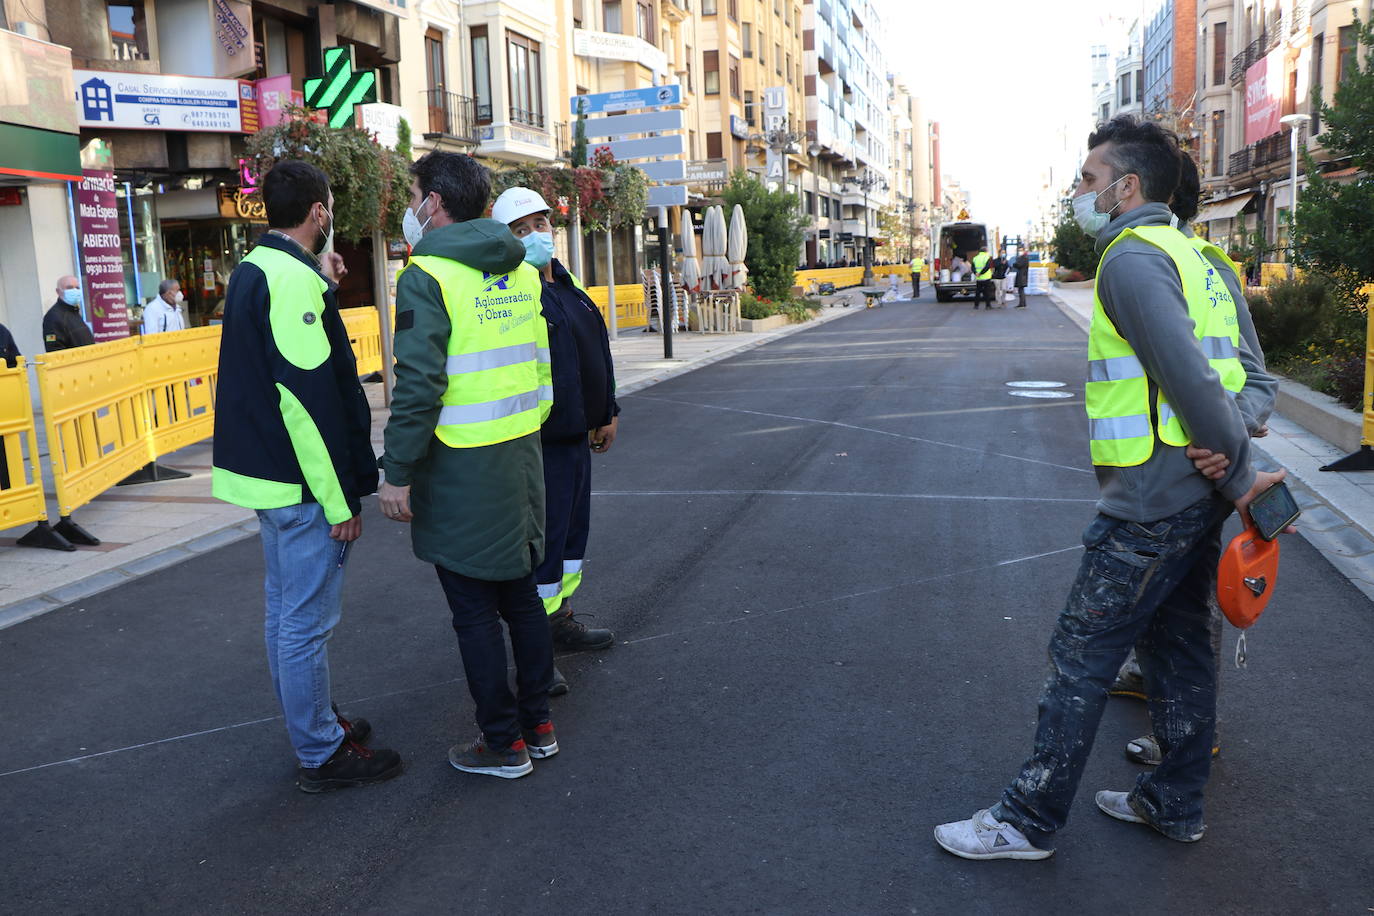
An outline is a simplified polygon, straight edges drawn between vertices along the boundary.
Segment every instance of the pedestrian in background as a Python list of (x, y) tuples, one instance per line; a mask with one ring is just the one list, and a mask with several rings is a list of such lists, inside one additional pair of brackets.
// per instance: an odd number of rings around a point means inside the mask
[[(382, 461), (385, 478), (378, 495), (383, 512), (391, 519), (410, 523), (415, 556), (434, 565), (448, 602), (480, 733), (472, 743), (453, 745), (448, 754), (452, 767), (467, 772), (515, 779), (532, 771), (531, 757), (547, 757), (559, 752), (547, 702), (554, 672), (551, 630), (533, 575), (544, 550), (545, 495), (539, 430), (552, 408), (548, 326), (540, 314), (541, 280), (536, 268), (524, 263), (526, 248), (500, 221), (480, 218), (489, 203), (490, 177), (485, 167), (467, 154), (431, 152), (412, 165), (411, 205), (404, 220), (406, 240), (414, 248), (410, 263), (398, 277), (395, 344), (396, 378)], [(503, 620), (509, 632), (516, 669), (516, 694), (508, 686)]]
[(184, 298), (178, 279), (167, 278), (160, 282), (157, 296), (149, 300), (143, 310), (142, 331), (145, 335), (186, 329), (187, 325), (183, 305)]
[[(1237, 328), (1244, 302), (1208, 281), (1210, 268), (1191, 241), (1171, 225), (1169, 203), (1180, 181), (1178, 136), (1156, 124), (1121, 115), (1093, 132), (1073, 204), (1081, 229), (1096, 237), (1100, 260), (1089, 340), (1088, 410), (1090, 450), (1101, 490), (1097, 517), (1082, 536), (1087, 551), (1050, 643), (1051, 670), (1040, 699), (1038, 724), (1032, 753), (996, 804), (934, 830), (937, 843), (952, 854), (971, 859), (1043, 859), (1052, 855), (1088, 758), (1112, 681), (1133, 645), (1145, 671), (1154, 732), (1161, 744), (1162, 761), (1154, 771), (1142, 774), (1131, 791), (1098, 791), (1096, 806), (1113, 819), (1149, 826), (1172, 840), (1194, 843), (1204, 834), (1203, 792), (1209, 776), (1215, 716), (1216, 668), (1211, 643), (1212, 610), (1223, 524), (1235, 508), (1244, 515), (1251, 499), (1285, 476), (1251, 468), (1247, 428), (1236, 400), (1249, 382), (1238, 351), (1246, 345)], [(1199, 473), (1185, 450), (1194, 441), (1232, 459), (1224, 473), (1213, 480)]]
[[(571, 651), (609, 649), (615, 636), (609, 629), (589, 628), (575, 618), (569, 601), (582, 582), (584, 560), (589, 534), (591, 497), (591, 453), (606, 454), (617, 436), (620, 409), (614, 397), (615, 380), (608, 333), (600, 311), (577, 279), (553, 255), (553, 237), (548, 205), (537, 192), (517, 186), (502, 193), (493, 205), (492, 218), (507, 225), (524, 246), (526, 263), (542, 273), (542, 315), (547, 324), (553, 383), (553, 409), (541, 428), (545, 495), (544, 557), (534, 573), (537, 590), (547, 614), (555, 647)], [(555, 669), (555, 696), (567, 692), (566, 682)]]
[(68, 275), (60, 278), (56, 283), (57, 300), (45, 314), (42, 325), (46, 353), (95, 344), (93, 333), (82, 317), (81, 306), (83, 299), (82, 289), (76, 277)]
[(1018, 303), (1017, 308), (1026, 308), (1026, 295), (1025, 291), (1028, 284), (1029, 260), (1028, 254), (1023, 250), (1018, 253), (1012, 265), (1014, 273), (1014, 284), (1018, 297)]
[(913, 255), (910, 265), (912, 286), (912, 299), (919, 298), (920, 292), (921, 274), (924, 268), (924, 258), (919, 255)]
[(213, 445), (213, 492), (216, 498), (257, 511), (265, 560), (265, 636), (269, 669), (298, 762), (297, 787), (311, 793), (378, 782), (399, 775), (403, 763), (396, 752), (364, 746), (372, 727), (363, 719), (345, 720), (333, 704), (327, 644), (340, 618), (344, 571), (350, 544), (361, 535), (361, 497), (375, 492), (378, 476), (370, 435), (370, 408), (357, 376), (356, 362), (336, 301), (338, 283), (347, 271), (338, 253), (324, 254), (333, 232), (333, 196), (326, 175), (312, 164), (291, 160), (278, 162), (263, 179), (262, 192), (269, 229), (232, 274), (221, 341)]
[(975, 283), (974, 309), (976, 310), (981, 302), (986, 302), (987, 309), (992, 309), (994, 305), (994, 269), (991, 257), (987, 250), (987, 245), (983, 244), (980, 248), (978, 253), (974, 255), (971, 262)]

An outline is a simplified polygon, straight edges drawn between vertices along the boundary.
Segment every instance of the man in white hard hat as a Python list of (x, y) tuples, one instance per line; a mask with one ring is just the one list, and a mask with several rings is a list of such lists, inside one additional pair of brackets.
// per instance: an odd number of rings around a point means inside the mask
[[(492, 219), (506, 224), (526, 248), (525, 261), (540, 271), (543, 277), (542, 312), (548, 326), (554, 390), (554, 409), (541, 428), (546, 495), (545, 554), (535, 574), (537, 588), (549, 618), (555, 647), (567, 650), (607, 649), (615, 638), (609, 629), (590, 629), (574, 618), (569, 600), (580, 584), (590, 521), (591, 453), (605, 454), (617, 436), (619, 408), (615, 399), (614, 369), (603, 315), (579, 282), (555, 257), (549, 206), (537, 192), (517, 186), (502, 193), (493, 205)], [(556, 678), (554, 693), (566, 691), (561, 676)]]

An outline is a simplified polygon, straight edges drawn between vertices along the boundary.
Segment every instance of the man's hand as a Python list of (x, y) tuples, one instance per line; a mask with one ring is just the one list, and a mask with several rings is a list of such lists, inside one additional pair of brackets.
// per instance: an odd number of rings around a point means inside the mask
[(351, 542), (359, 538), (362, 532), (361, 515), (356, 515), (342, 523), (332, 525), (330, 531), (330, 538), (344, 542)]
[(331, 251), (321, 256), (321, 272), (336, 284), (340, 283), (347, 274), (348, 270), (341, 255), (337, 252)]
[(1252, 438), (1261, 438), (1266, 437), (1269, 433), (1269, 428), (1266, 424), (1261, 426), (1252, 434)]
[[(1235, 505), (1247, 527), (1253, 526), (1253, 521), (1250, 516), (1248, 509), (1249, 504), (1260, 494), (1286, 478), (1286, 470), (1281, 469), (1276, 472), (1257, 471), (1255, 480), (1247, 494), (1236, 501)], [(1280, 533), (1289, 534), (1297, 533), (1297, 527), (1289, 525)]]
[(379, 501), (383, 514), (391, 520), (408, 523), (414, 519), (410, 509), (409, 499), (411, 486), (396, 486), (383, 482), (380, 486), (378, 492)]
[(589, 443), (592, 451), (600, 454), (609, 450), (616, 437), (618, 429), (618, 417), (613, 417), (608, 425), (595, 429), (589, 433)]
[(1226, 455), (1191, 445), (1186, 448), (1186, 457), (1193, 461), (1196, 469), (1205, 477), (1213, 481), (1221, 479), (1225, 474), (1230, 462)]

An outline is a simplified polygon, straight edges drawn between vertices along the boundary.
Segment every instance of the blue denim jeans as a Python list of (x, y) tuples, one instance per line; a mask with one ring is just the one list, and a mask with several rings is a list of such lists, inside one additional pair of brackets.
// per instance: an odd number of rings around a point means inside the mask
[(332, 709), (327, 644), (340, 617), (344, 563), (347, 557), (346, 543), (330, 538), (330, 527), (319, 504), (307, 503), (283, 508), (257, 511), (265, 560), (265, 639), (269, 667), (291, 742), (302, 767), (318, 767), (328, 760), (343, 741), (343, 732)]
[(1215, 723), (1217, 670), (1212, 645), (1212, 612), (1222, 525), (1233, 509), (1229, 502), (1212, 495), (1173, 516), (1150, 523), (1134, 523), (1101, 515), (1084, 531), (1085, 557), (1049, 645), (1051, 669), (1039, 703), (1039, 719), (1032, 753), (992, 814), (1018, 827), (1037, 847), (1052, 848), (1054, 833), (1065, 825), (1113, 680), (1131, 648), (1135, 646), (1147, 687), (1152, 725), (1165, 759), (1154, 771), (1141, 774), (1128, 800), (1134, 810), (1166, 835), (1182, 840), (1203, 828), (1202, 792), (1209, 775)]

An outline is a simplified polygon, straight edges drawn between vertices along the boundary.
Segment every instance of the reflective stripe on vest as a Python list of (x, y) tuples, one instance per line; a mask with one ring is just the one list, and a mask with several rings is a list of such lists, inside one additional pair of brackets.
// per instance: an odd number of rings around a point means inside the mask
[(981, 252), (972, 258), (972, 262), (977, 280), (984, 280), (991, 279), (992, 275), (991, 256), (985, 252)]
[[(1088, 376), (1085, 390), (1094, 465), (1128, 467), (1143, 464), (1152, 455), (1156, 438), (1170, 446), (1186, 446), (1192, 440), (1161, 391), (1157, 393), (1154, 405), (1150, 403), (1149, 381), (1131, 345), (1121, 337), (1105, 312), (1095, 286), (1093, 317), (1090, 331)], [(1215, 247), (1197, 243), (1168, 226), (1128, 228), (1104, 252), (1130, 236), (1163, 250), (1175, 264), (1201, 351), (1232, 398), (1245, 384), (1245, 372), (1239, 360), (1239, 336), (1235, 302), (1218, 271), (1203, 253)]]
[(450, 259), (434, 256), (414, 256), (406, 270), (416, 268), (433, 277), (440, 287), (451, 325), (446, 362), (448, 381), (434, 435), (451, 448), (472, 448), (513, 440), (537, 431), (551, 411), (553, 395), (547, 325), (539, 311), (543, 284), (536, 269), (524, 263), (508, 274), (488, 274)]

